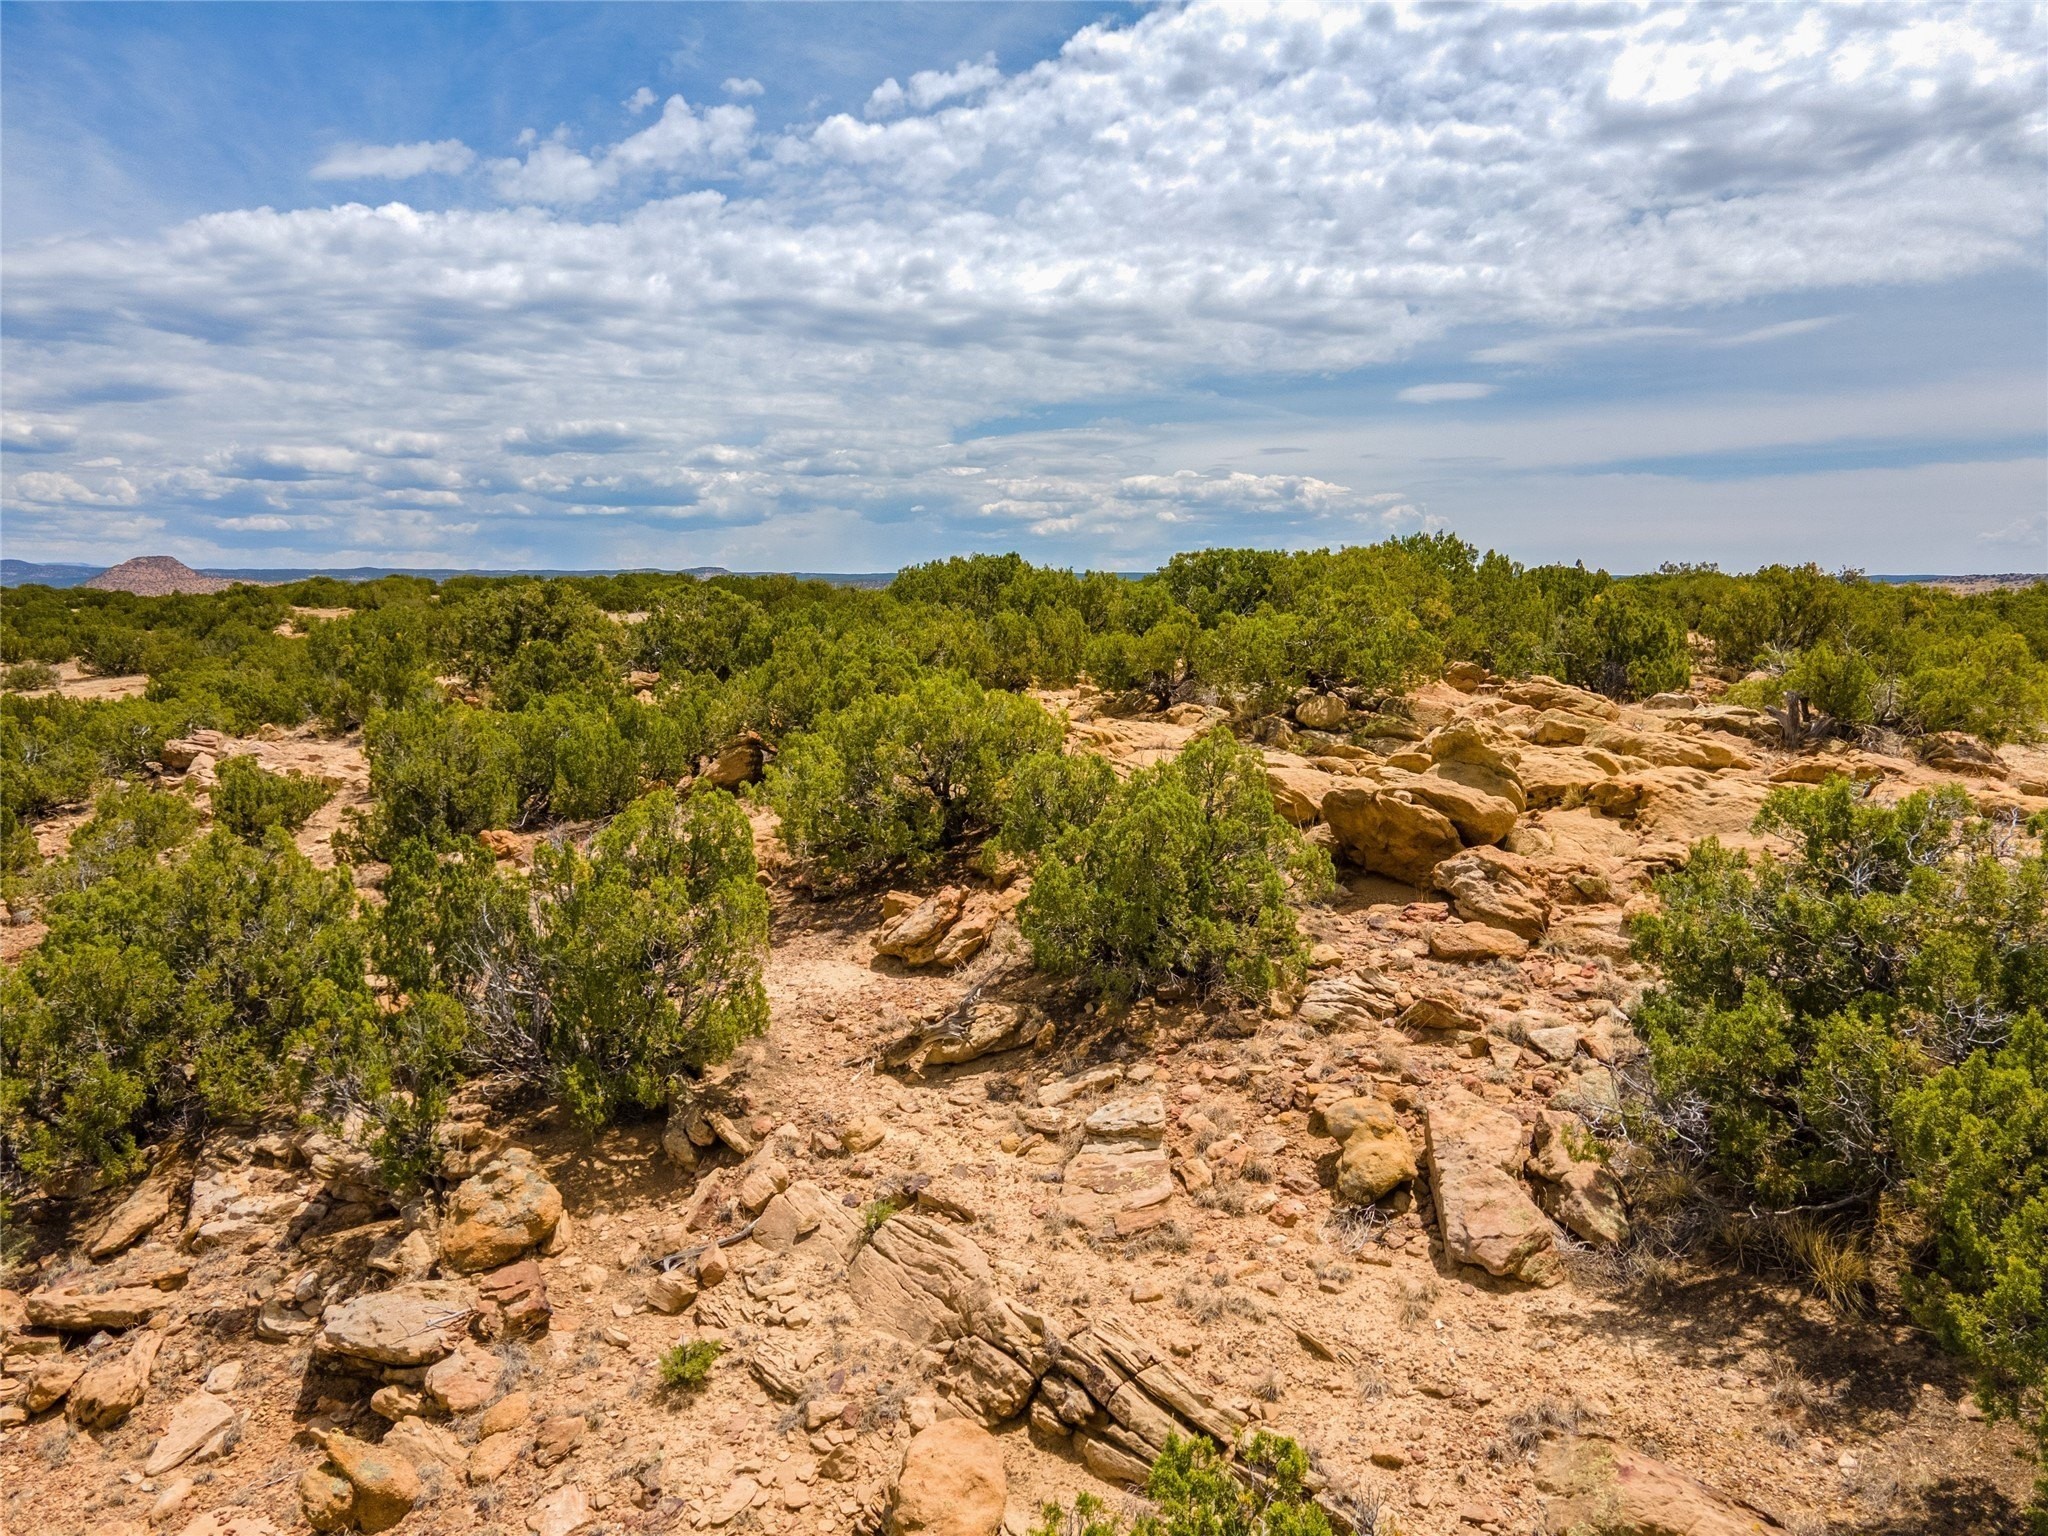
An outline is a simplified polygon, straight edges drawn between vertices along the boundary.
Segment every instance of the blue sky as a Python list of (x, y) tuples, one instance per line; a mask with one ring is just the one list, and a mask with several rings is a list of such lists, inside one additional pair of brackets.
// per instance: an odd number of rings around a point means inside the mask
[(1780, 558), (1885, 571), (2048, 569), (2048, 30), (2035, 7), (1314, 6), (0, 5), (4, 436), (0, 436), (0, 545), (16, 557), (99, 561), (165, 551), (199, 564), (653, 565), (878, 569), (943, 553), (1014, 548), (1037, 560), (1131, 568), (1196, 545), (1310, 546), (1444, 527), (1527, 560), (1580, 559), (1627, 571), (1681, 558), (1745, 567)]

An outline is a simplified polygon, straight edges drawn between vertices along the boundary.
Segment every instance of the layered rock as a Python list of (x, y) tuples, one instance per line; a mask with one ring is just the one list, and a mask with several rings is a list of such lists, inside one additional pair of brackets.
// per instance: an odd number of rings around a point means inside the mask
[(1425, 1114), (1426, 1141), (1432, 1191), (1447, 1256), (1459, 1263), (1476, 1265), (1497, 1276), (1548, 1286), (1561, 1278), (1553, 1227), (1519, 1180), (1528, 1152), (1528, 1131), (1514, 1115), (1462, 1091), (1450, 1091), (1429, 1102)]
[(1777, 1526), (1675, 1467), (1609, 1440), (1572, 1437), (1546, 1442), (1536, 1457), (1535, 1481), (1544, 1496), (1540, 1531), (1549, 1536), (1596, 1530), (1619, 1536), (1765, 1536)]

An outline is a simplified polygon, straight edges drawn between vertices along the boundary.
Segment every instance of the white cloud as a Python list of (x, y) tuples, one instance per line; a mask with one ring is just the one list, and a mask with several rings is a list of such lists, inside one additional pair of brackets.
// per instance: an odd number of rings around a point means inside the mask
[(652, 89), (643, 85), (635, 90), (622, 104), (624, 110), (636, 115), (654, 104), (658, 97)]
[(865, 109), (870, 118), (894, 115), (906, 109), (924, 113), (945, 102), (968, 97), (986, 90), (1003, 79), (991, 52), (977, 62), (963, 61), (949, 71), (920, 71), (912, 75), (907, 89), (891, 77), (872, 92)]
[(1715, 347), (1729, 348), (1763, 344), (1810, 334), (1835, 324), (1840, 316), (1819, 316), (1798, 319), (1766, 325), (1738, 333), (1713, 338), (1705, 344)]
[(44, 453), (65, 450), (75, 445), (78, 436), (77, 429), (69, 424), (14, 415), (0, 418), (0, 450), (17, 453)]
[(697, 111), (680, 95), (669, 96), (657, 121), (593, 156), (577, 151), (559, 137), (533, 143), (524, 158), (508, 157), (490, 162), (493, 184), (500, 197), (512, 202), (567, 206), (583, 205), (618, 188), (629, 178), (661, 173), (704, 176), (731, 169), (746, 156), (754, 137), (754, 110), (725, 104)]
[(1483, 399), (1495, 393), (1499, 386), (1480, 382), (1444, 382), (1411, 386), (1401, 389), (1395, 397), (1400, 401), (1413, 404), (1429, 404)]
[[(885, 110), (764, 134), (745, 105), (693, 106), (679, 96), (609, 145), (533, 135), (485, 179), (512, 207), (429, 211), (402, 205), (220, 212), (142, 239), (71, 239), (9, 252), (3, 349), (12, 400), (59, 401), (96, 446), (121, 447), (127, 481), (169, 517), (333, 514), (352, 547), (444, 551), (458, 524), (386, 496), (455, 496), (486, 533), (463, 559), (641, 563), (678, 552), (645, 530), (714, 529), (720, 557), (853, 566), (1036, 529), (1110, 556), (1250, 528), (1277, 538), (1321, 536), (1327, 519), (1421, 515), (1391, 476), (1353, 495), (1361, 453), (1312, 475), (1235, 480), (1207, 452), (1165, 453), (1158, 432), (1123, 425), (985, 437), (986, 422), (1068, 403), (1166, 397), (1203, 377), (1295, 377), (1384, 365), (1451, 335), (1507, 334), (1474, 362), (1533, 367), (1627, 344), (1746, 345), (1805, 332), (1672, 316), (1867, 284), (1893, 290), (2040, 262), (2044, 73), (2035, 19), (2012, 10), (1617, 7), (1564, 11), (1198, 4), (1079, 32), (1056, 58), (1005, 78), (990, 60), (909, 77)], [(176, 390), (107, 391), (109, 358)], [(1452, 430), (1468, 413), (1415, 411), (1390, 431)], [(10, 477), (7, 504), (48, 502), (49, 482)], [(1775, 432), (1812, 402), (1764, 411), (1750, 432)], [(565, 509), (598, 507), (615, 517), (561, 533)], [(40, 461), (87, 486), (62, 449)], [(1467, 455), (1499, 451), (1484, 433), (1458, 439)]]
[(447, 140), (395, 145), (344, 144), (334, 149), (309, 172), (315, 180), (408, 179), (428, 174), (455, 175), (464, 172), (475, 162), (475, 153), (460, 140)]
[(729, 77), (722, 83), (722, 90), (729, 96), (742, 99), (757, 97), (763, 94), (765, 88), (759, 80), (749, 77)]
[(13, 495), (28, 501), (51, 504), (91, 506), (129, 506), (138, 503), (139, 494), (133, 483), (124, 477), (112, 477), (101, 480), (97, 485), (89, 485), (66, 473), (35, 471), (16, 476), (10, 488)]

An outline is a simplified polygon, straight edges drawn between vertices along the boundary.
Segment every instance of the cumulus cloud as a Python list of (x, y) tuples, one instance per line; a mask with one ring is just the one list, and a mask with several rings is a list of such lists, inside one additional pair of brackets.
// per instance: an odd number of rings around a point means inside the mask
[(1003, 78), (991, 52), (977, 62), (963, 61), (950, 71), (920, 71), (912, 75), (907, 89), (891, 76), (871, 93), (865, 109), (869, 117), (890, 116), (905, 110), (925, 112), (948, 101), (965, 98), (986, 90)]
[(61, 505), (98, 506), (132, 506), (140, 499), (135, 484), (123, 477), (110, 477), (89, 485), (69, 474), (60, 472), (33, 471), (15, 477), (10, 487), (12, 494), (30, 502)]
[[(915, 555), (962, 536), (1068, 531), (1075, 547), (1159, 551), (1209, 527), (1318, 537), (1331, 520), (1421, 516), (1404, 490), (1345, 491), (1338, 479), (1189, 471), (1136, 428), (977, 436), (980, 423), (1074, 403), (1157, 397), (1213, 376), (1287, 378), (1365, 368), (1483, 328), (1513, 338), (1471, 353), (1484, 367), (1538, 367), (1629, 344), (1749, 345), (1804, 332), (1672, 321), (1690, 311), (1866, 285), (1929, 284), (2039, 261), (2048, 72), (2025, 8), (1264, 7), (1198, 2), (1080, 31), (1054, 59), (1006, 77), (989, 58), (878, 88), (870, 109), (764, 134), (748, 106), (668, 100), (609, 145), (535, 135), (481, 179), (511, 206), (430, 211), (401, 204), (218, 212), (145, 239), (75, 239), (11, 252), (1, 337), (13, 399), (59, 403), (96, 442), (126, 428), (127, 478), (170, 516), (335, 513), (354, 538), (420, 551), (469, 522), (491, 530), (470, 560), (575, 548), (581, 564), (663, 558), (632, 521), (759, 529), (799, 564), (818, 533)], [(166, 395), (105, 394), (109, 357), (177, 385)], [(80, 473), (55, 449), (5, 495), (43, 505), (49, 472)], [(548, 521), (606, 508), (618, 542)], [(391, 496), (458, 498), (459, 523)], [(438, 467), (393, 485), (388, 465), (414, 456)], [(221, 504), (254, 483), (284, 507)], [(1463, 413), (1397, 412), (1420, 431)]]
[(722, 89), (727, 95), (741, 99), (757, 97), (763, 94), (765, 88), (759, 80), (749, 77), (729, 77), (722, 83)]
[(625, 110), (636, 115), (654, 104), (658, 97), (652, 89), (643, 85), (635, 90), (622, 104)]
[(315, 180), (402, 180), (430, 174), (457, 175), (469, 169), (476, 159), (474, 151), (458, 139), (395, 145), (344, 144), (335, 148), (309, 172)]
[(620, 187), (627, 179), (657, 173), (703, 176), (730, 169), (746, 155), (754, 136), (754, 110), (727, 104), (696, 110), (679, 94), (668, 98), (657, 121), (593, 156), (573, 149), (560, 137), (534, 143), (523, 157), (508, 157), (491, 162), (492, 183), (501, 198), (515, 202), (573, 206), (587, 203)]
[(78, 433), (75, 427), (67, 423), (11, 415), (0, 419), (0, 450), (17, 453), (48, 453), (70, 449), (76, 444)]

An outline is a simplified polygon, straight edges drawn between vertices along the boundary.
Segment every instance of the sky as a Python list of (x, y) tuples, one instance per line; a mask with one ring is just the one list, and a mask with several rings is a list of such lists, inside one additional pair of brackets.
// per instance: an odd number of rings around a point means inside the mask
[(70, 5), (0, 2), (0, 553), (97, 564), (163, 552), (197, 565), (883, 570), (948, 554), (1016, 550), (1037, 562), (1141, 570), (1187, 547), (1328, 547), (1438, 529), (1520, 558), (1647, 571), (1666, 561), (1801, 562), (1893, 573), (2048, 571), (2048, 6), (2033, 4), (1493, 4)]

